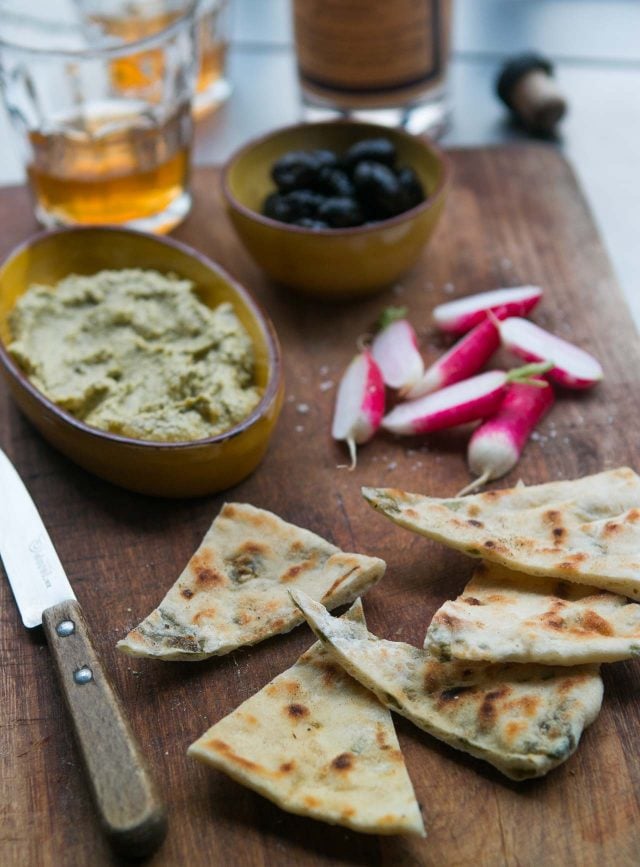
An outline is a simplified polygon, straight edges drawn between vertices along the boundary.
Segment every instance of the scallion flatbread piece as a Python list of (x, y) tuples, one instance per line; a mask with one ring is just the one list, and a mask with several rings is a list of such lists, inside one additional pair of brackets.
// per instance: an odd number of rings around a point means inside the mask
[[(390, 713), (370, 692), (350, 677), (331, 657), (329, 652), (318, 641), (290, 668), (212, 727), (188, 749), (189, 755), (221, 771), (274, 802), (284, 810), (367, 833), (425, 835), (422, 818), (398, 743)], [(356, 634), (368, 635), (359, 599), (342, 618)]]
[(292, 596), (317, 636), (352, 677), (371, 690), (387, 707), (400, 713), (426, 732), (460, 750), (487, 761), (508, 777), (517, 780), (541, 776), (564, 761), (575, 751), (584, 728), (596, 718), (601, 706), (603, 688), (597, 665), (563, 668), (532, 664), (492, 664), (455, 661), (441, 662), (428, 651), (402, 643), (382, 640), (330, 615), (323, 606), (298, 591), (293, 591)]
[(273, 635), (289, 631), (304, 620), (290, 598), (288, 591), (294, 587), (302, 588), (313, 598), (321, 600), (330, 608), (349, 602), (366, 591), (383, 576), (386, 564), (379, 558), (345, 552), (314, 533), (286, 522), (270, 512), (246, 504), (232, 503), (224, 506), (184, 570), (157, 608), (116, 645), (120, 650), (133, 656), (153, 657), (165, 660), (196, 660), (227, 653), (239, 647), (256, 643)]
[(425, 639), (425, 648), (443, 660), (457, 659), (474, 661), (540, 663), (566, 666), (617, 661), (640, 655), (640, 605), (611, 592), (554, 578), (525, 575), (496, 564), (482, 562), (463, 592), (456, 600), (446, 601), (433, 617)]
[(559, 481), (529, 487), (522, 485), (506, 490), (493, 490), (480, 494), (450, 499), (433, 498), (394, 489), (364, 488), (363, 495), (373, 507), (401, 526), (465, 552), (528, 574), (554, 577), (605, 589), (634, 598), (640, 598), (640, 477), (629, 468), (620, 468), (572, 481)]

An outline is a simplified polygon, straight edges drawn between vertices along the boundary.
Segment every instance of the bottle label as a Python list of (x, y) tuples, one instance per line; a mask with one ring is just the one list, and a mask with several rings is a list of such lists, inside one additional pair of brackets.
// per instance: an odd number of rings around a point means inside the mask
[(294, 0), (294, 25), (299, 77), (304, 88), (320, 94), (331, 95), (338, 101), (368, 101), (388, 97), (396, 103), (404, 96), (431, 88), (441, 82), (447, 57), (451, 0)]

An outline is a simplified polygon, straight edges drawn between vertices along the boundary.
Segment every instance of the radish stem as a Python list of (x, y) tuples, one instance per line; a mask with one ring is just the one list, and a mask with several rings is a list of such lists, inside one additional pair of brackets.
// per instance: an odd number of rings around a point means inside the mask
[(542, 361), (521, 366), (521, 367), (513, 369), (506, 374), (506, 378), (507, 382), (524, 384), (539, 388), (545, 388), (549, 384), (544, 380), (534, 378), (547, 372), (553, 368), (553, 361)]
[(388, 306), (383, 311), (376, 322), (376, 331), (381, 331), (394, 322), (406, 318), (408, 310), (406, 307), (400, 307)]

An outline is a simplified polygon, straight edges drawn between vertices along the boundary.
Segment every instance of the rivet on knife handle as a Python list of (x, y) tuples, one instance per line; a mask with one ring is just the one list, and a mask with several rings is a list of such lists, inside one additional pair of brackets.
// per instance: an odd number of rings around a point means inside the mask
[(60, 683), (72, 721), (77, 740), (103, 827), (113, 846), (123, 854), (139, 858), (154, 851), (161, 844), (166, 832), (166, 814), (121, 705), (100, 663), (79, 605), (74, 599), (57, 604), (43, 612), (43, 626), (52, 651)]

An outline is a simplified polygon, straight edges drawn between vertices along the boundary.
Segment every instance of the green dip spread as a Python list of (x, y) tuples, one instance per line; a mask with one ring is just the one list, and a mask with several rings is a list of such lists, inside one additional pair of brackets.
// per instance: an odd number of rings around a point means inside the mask
[(52, 401), (91, 426), (133, 438), (163, 442), (186, 441), (214, 436), (232, 427), (252, 411), (262, 396), (253, 379), (254, 355), (250, 338), (228, 302), (211, 309), (200, 301), (190, 281), (148, 270), (129, 269), (100, 272), (90, 276), (71, 275), (52, 287), (32, 285), (18, 301), (9, 319), (13, 340), (8, 349), (36, 387)]

